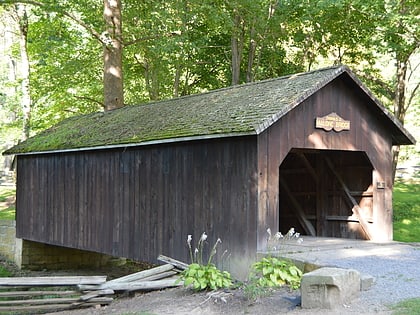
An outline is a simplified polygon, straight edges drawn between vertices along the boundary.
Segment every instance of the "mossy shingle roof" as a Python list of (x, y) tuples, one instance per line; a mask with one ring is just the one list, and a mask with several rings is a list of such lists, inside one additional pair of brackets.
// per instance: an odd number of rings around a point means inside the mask
[(344, 66), (340, 66), (268, 80), (221, 89), (205, 93), (151, 103), (144, 105), (128, 106), (108, 112), (101, 112), (69, 118), (6, 151), (5, 154), (23, 154), (27, 153), (102, 148), (109, 146), (144, 144), (154, 142), (175, 141), (181, 139), (221, 137), (236, 135), (259, 134), (282, 116), (318, 90), (340, 75), (345, 72), (351, 74), (350, 70)]

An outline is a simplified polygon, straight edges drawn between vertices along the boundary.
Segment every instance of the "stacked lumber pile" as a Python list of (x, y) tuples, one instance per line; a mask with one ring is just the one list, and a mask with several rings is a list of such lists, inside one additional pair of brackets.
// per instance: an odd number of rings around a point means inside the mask
[(76, 287), (79, 285), (99, 285), (106, 282), (106, 276), (59, 276), (57, 277), (27, 277), (7, 278), (9, 277), (0, 278), (0, 312), (15, 312), (19, 311), (31, 313), (46, 311), (54, 311), (86, 307), (94, 305), (106, 305), (111, 303), (113, 299), (107, 296), (115, 293), (111, 290), (98, 290), (81, 292), (77, 290), (68, 290), (68, 288)]
[(179, 272), (186, 269), (188, 265), (170, 258), (160, 255), (158, 259), (166, 263), (160, 266), (108, 281), (106, 281), (106, 276), (76, 276), (32, 277), (0, 278), (0, 313), (18, 311), (29, 313), (51, 312), (102, 305), (109, 305), (113, 300), (111, 296), (118, 292), (127, 292), (142, 290), (156, 290), (183, 285), (178, 279)]
[(142, 271), (119, 278), (105, 282), (105, 283), (94, 285), (79, 285), (78, 288), (83, 291), (88, 290), (104, 290), (109, 289), (115, 291), (122, 291), (126, 292), (142, 290), (156, 290), (183, 285), (178, 276), (180, 271), (185, 270), (189, 265), (165, 256), (161, 255), (157, 259), (166, 263), (166, 264), (157, 267)]

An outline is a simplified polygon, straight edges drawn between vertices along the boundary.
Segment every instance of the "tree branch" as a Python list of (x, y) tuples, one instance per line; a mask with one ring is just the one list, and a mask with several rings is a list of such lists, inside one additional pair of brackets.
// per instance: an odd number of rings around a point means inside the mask
[(105, 107), (104, 103), (101, 102), (89, 97), (83, 96), (71, 95), (77, 99), (84, 100), (86, 100), (97, 104), (103, 108), (105, 108)]
[(141, 42), (155, 39), (163, 37), (169, 37), (181, 35), (181, 33), (177, 31), (176, 31), (168, 33), (152, 35), (135, 39), (131, 41), (125, 42), (122, 43), (124, 47), (125, 47)]
[(53, 8), (43, 3), (37, 1), (31, 0), (0, 0), (0, 5), (5, 4), (27, 4), (39, 7), (43, 9), (47, 12), (55, 12), (60, 13), (62, 14), (76, 23), (81, 26), (96, 39), (102, 44), (106, 44), (105, 43), (101, 38), (101, 34), (87, 24), (83, 21), (71, 13), (64, 10), (58, 9), (57, 10), (57, 5)]

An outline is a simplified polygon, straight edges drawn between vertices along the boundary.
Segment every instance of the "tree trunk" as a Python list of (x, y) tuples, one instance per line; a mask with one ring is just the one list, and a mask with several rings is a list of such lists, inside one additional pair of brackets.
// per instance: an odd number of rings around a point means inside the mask
[[(407, 68), (407, 62), (406, 58), (399, 57), (397, 53), (397, 59), (396, 63), (397, 67), (396, 72), (396, 86), (394, 102), (394, 114), (396, 118), (400, 121), (403, 126), (406, 110), (405, 104), (406, 100), (406, 90)], [(392, 181), (394, 182), (396, 173), (400, 150), (400, 146), (394, 146), (392, 151), (393, 155), (392, 177)]]
[(122, 55), (122, 27), (121, 4), (121, 0), (104, 0), (104, 20), (107, 27), (104, 40), (105, 43), (103, 48), (104, 68), (104, 74), (103, 78), (104, 88), (104, 106), (105, 110), (110, 110), (124, 106), (123, 89)]
[(237, 10), (235, 10), (233, 20), (234, 18), (234, 23), (231, 40), (231, 62), (232, 80), (231, 85), (236, 85), (240, 83), (240, 69), (242, 53), (243, 41), (243, 37), (241, 29), (241, 18)]
[(15, 10), (19, 25), (19, 44), (21, 59), (21, 73), (22, 77), (21, 90), (22, 92), (21, 105), (23, 116), (22, 140), (26, 140), (30, 134), (31, 105), (30, 86), (30, 68), (29, 59), (27, 51), (27, 43), (28, 23), (28, 19), (25, 5), (16, 5)]
[(253, 68), (255, 59), (255, 56), (257, 45), (255, 38), (255, 28), (253, 25), (250, 31), (249, 51), (248, 54), (247, 77), (246, 82), (253, 82), (254, 80)]

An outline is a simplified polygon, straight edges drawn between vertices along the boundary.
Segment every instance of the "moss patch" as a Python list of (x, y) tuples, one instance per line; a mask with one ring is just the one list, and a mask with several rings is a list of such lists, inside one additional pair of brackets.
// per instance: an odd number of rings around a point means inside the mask
[(320, 86), (329, 82), (346, 69), (334, 67), (306, 73), (227, 88), (197, 95), (188, 96), (144, 105), (130, 106), (103, 113), (96, 113), (70, 118), (10, 149), (5, 153), (12, 154), (35, 152), (40, 152), (114, 145), (135, 144), (154, 140), (173, 139), (184, 137), (242, 134), (255, 134), (257, 130), (265, 129), (272, 122), (286, 113), (303, 99), (318, 90)]

